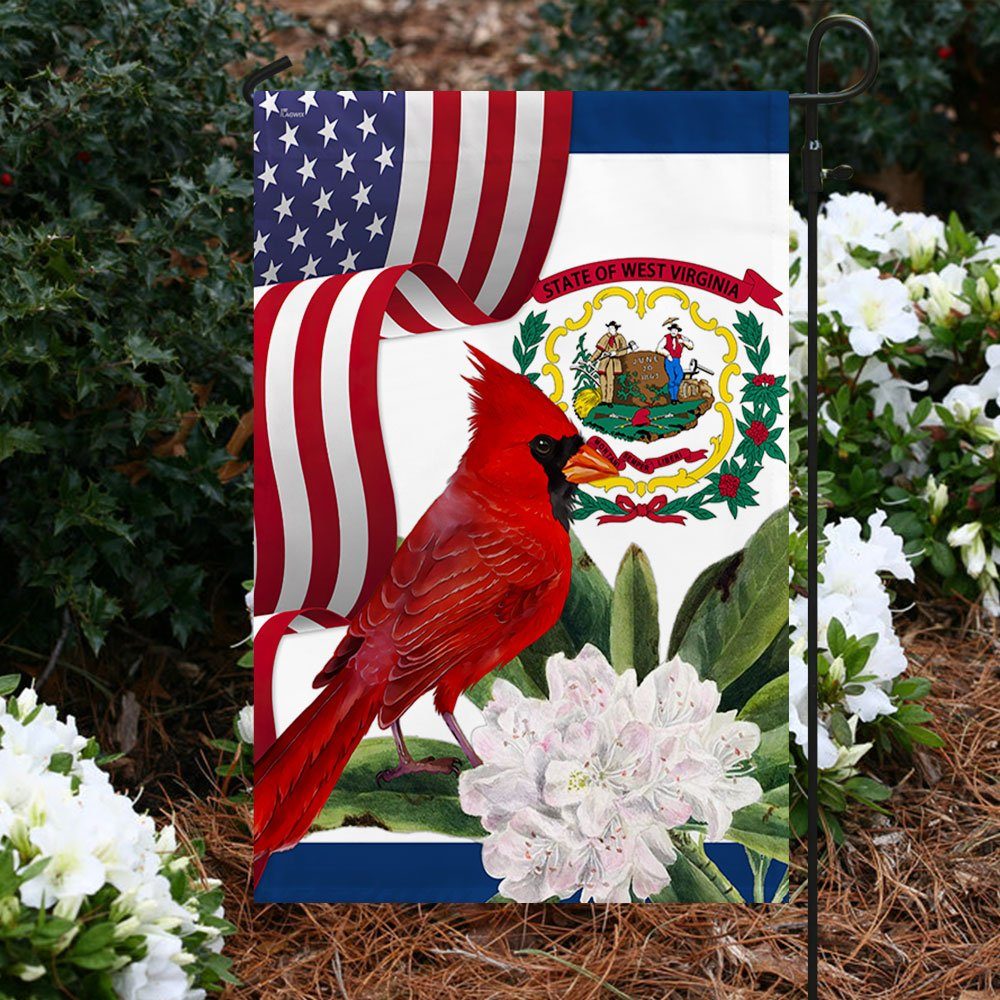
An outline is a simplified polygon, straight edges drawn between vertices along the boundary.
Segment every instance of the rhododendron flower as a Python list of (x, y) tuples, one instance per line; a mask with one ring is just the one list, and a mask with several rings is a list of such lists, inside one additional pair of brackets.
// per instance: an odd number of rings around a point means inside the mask
[(755, 724), (735, 720), (736, 712), (718, 713), (720, 694), (714, 682), (701, 680), (693, 667), (677, 658), (654, 669), (638, 684), (634, 669), (617, 674), (600, 651), (588, 644), (572, 659), (558, 653), (546, 663), (549, 699), (529, 698), (503, 679), (495, 681), (492, 700), (484, 710), (485, 725), (473, 732), (472, 743), (484, 764), (460, 775), (459, 792), (463, 810), (479, 817), (488, 834), (483, 847), (483, 866), (501, 880), (500, 893), (521, 903), (580, 894), (583, 901), (622, 902), (655, 895), (670, 883), (669, 867), (678, 857), (671, 836), (688, 836), (687, 830), (701, 830), (710, 840), (725, 836), (736, 810), (760, 799), (763, 790), (749, 771), (761, 735)]

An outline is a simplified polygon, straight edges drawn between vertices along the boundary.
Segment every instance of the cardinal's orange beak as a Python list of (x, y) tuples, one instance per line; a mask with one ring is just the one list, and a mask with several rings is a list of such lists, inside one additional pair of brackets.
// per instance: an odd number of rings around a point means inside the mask
[(609, 461), (602, 456), (593, 448), (588, 445), (583, 445), (570, 459), (562, 469), (563, 474), (568, 481), (575, 484), (593, 483), (619, 474), (619, 470)]

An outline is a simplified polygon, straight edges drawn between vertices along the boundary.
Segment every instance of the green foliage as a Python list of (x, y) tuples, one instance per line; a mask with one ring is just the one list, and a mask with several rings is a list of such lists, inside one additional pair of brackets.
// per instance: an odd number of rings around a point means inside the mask
[[(864, 184), (942, 215), (954, 206), (993, 229), (1000, 220), (1000, 188), (994, 183), (996, 142), (985, 107), (995, 113), (998, 95), (991, 84), (1000, 68), (1000, 4), (995, 0), (939, 0), (933, 3), (900, 3), (893, 0), (862, 0), (849, 10), (873, 26), (882, 48), (881, 69), (874, 96), (827, 110), (824, 114), (824, 147), (852, 160)], [(800, 4), (768, 0), (549, 0), (538, 7), (545, 28), (533, 34), (526, 47), (532, 65), (518, 81), (518, 86), (578, 90), (803, 90), (806, 37), (812, 22), (838, 8), (826, 3)], [(831, 87), (846, 86), (866, 59), (863, 46), (853, 33), (832, 30), (823, 40), (823, 81)], [(795, 112), (791, 126), (793, 150), (801, 143), (801, 124)], [(793, 158), (793, 192), (800, 192), (797, 158)]]
[(635, 668), (637, 679), (641, 681), (659, 663), (659, 633), (657, 592), (651, 564), (643, 551), (632, 543), (625, 553), (618, 571), (611, 603), (611, 626), (610, 630), (611, 662), (619, 673)]
[[(220, 481), (235, 421), (251, 407), (250, 261), (251, 164), (249, 111), (226, 67), (274, 55), (266, 35), (293, 22), (253, 0), (244, 6), (210, 0), (142, 0), (127, 6), (111, 0), (15, 0), (0, 7), (0, 168), (13, 182), (0, 188), (0, 253), (6, 277), (0, 291), (0, 558), (6, 568), (0, 584), (0, 632), (23, 646), (49, 649), (63, 608), (95, 651), (116, 618), (168, 624), (179, 643), (210, 624), (210, 599), (219, 580), (231, 581), (226, 605), (236, 608), (250, 553), (251, 484), (247, 473)], [(350, 36), (306, 57), (300, 87), (380, 87), (385, 48)]]
[(539, 374), (529, 371), (537, 355), (539, 347), (546, 332), (549, 328), (545, 312), (537, 313), (531, 312), (520, 324), (519, 334), (515, 338), (513, 344), (513, 353), (518, 365), (520, 373), (525, 375), (533, 383), (537, 381)]
[[(979, 384), (990, 367), (985, 354), (997, 341), (999, 272), (987, 260), (969, 261), (968, 256), (976, 243), (953, 213), (946, 229), (948, 246), (920, 260), (891, 254), (875, 260), (867, 250), (854, 248), (852, 257), (902, 281), (919, 282), (948, 268), (960, 268), (966, 276), (954, 302), (963, 308), (929, 313), (916, 306), (921, 329), (918, 338), (904, 343), (884, 342), (873, 357), (859, 357), (850, 347), (849, 332), (834, 310), (820, 313), (819, 391), (822, 411), (818, 465), (827, 471), (822, 482), (823, 500), (837, 518), (851, 516), (864, 520), (878, 508), (889, 512), (889, 526), (904, 539), (904, 550), (921, 579), (936, 588), (975, 602), (989, 583), (982, 570), (977, 580), (968, 573), (968, 561), (947, 538), (952, 531), (972, 521), (982, 523), (982, 544), (987, 554), (1000, 545), (1000, 506), (997, 502), (1000, 454), (991, 420), (996, 416), (995, 403), (988, 402), (982, 412), (940, 405), (950, 389)], [(793, 425), (804, 423), (807, 403), (803, 384), (794, 386), (792, 405)], [(798, 485), (804, 497), (802, 438), (793, 429), (793, 463), (800, 463)], [(805, 513), (801, 504), (794, 509), (801, 521)], [(804, 333), (805, 323), (796, 323), (797, 332)], [(895, 385), (900, 396), (889, 395)]]
[[(429, 773), (407, 775), (382, 785), (377, 779), (380, 772), (395, 767), (398, 762), (394, 741), (387, 737), (364, 739), (352, 756), (328, 801), (314, 822), (313, 829), (332, 829), (347, 825), (376, 826), (398, 832), (433, 831), (453, 836), (480, 837), (485, 835), (478, 820), (464, 813), (458, 799), (457, 775)], [(464, 754), (456, 745), (434, 740), (409, 738), (406, 745), (414, 759), (453, 757), (464, 763)]]

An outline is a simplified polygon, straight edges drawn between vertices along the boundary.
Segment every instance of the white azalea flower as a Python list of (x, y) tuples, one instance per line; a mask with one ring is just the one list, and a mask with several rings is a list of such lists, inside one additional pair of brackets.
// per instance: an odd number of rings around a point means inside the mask
[[(873, 677), (862, 684), (861, 694), (845, 695), (842, 707), (845, 713), (866, 722), (895, 711), (889, 696), (892, 681), (906, 669), (907, 659), (893, 627), (890, 599), (880, 574), (887, 573), (898, 579), (914, 580), (913, 569), (904, 555), (901, 539), (885, 525), (886, 514), (877, 510), (868, 520), (868, 539), (862, 538), (862, 524), (851, 518), (827, 526), (824, 533), (825, 547), (819, 568), (818, 605), (819, 647), (825, 648), (829, 626), (833, 619), (839, 620), (848, 635), (857, 638), (875, 634), (878, 638), (862, 673)], [(808, 599), (800, 595), (790, 602), (790, 631), (791, 639), (789, 695), (790, 729), (798, 744), (808, 752), (807, 709), (806, 623)], [(821, 713), (817, 753), (820, 768), (835, 767), (839, 750)]]
[(906, 279), (905, 286), (911, 299), (916, 302), (932, 323), (939, 324), (949, 324), (954, 318), (968, 315), (972, 307), (962, 299), (964, 281), (968, 276), (964, 268), (951, 262), (939, 272), (929, 272), (921, 274), (912, 274)]
[(690, 821), (703, 824), (707, 838), (717, 839), (727, 833), (734, 811), (760, 799), (761, 787), (748, 771), (761, 736), (755, 724), (736, 721), (734, 712), (717, 713), (720, 695), (715, 683), (700, 680), (694, 668), (677, 658), (652, 670), (638, 685), (634, 669), (617, 674), (600, 651), (588, 645), (573, 660), (559, 653), (547, 661), (548, 700), (527, 698), (512, 685), (498, 679), (484, 712), (485, 724), (471, 735), (483, 765), (460, 775), (459, 792), (464, 812), (480, 817), (487, 834), (482, 858), (487, 872), (501, 879), (500, 893), (521, 902), (568, 897), (579, 891), (584, 901), (611, 902), (654, 896), (669, 883), (668, 867), (677, 858), (670, 831)]
[(869, 194), (856, 192), (848, 194), (833, 193), (826, 203), (823, 226), (848, 246), (864, 248), (873, 251), (882, 252), (890, 249), (890, 235), (897, 224), (897, 217), (885, 204), (878, 202)]
[[(104, 908), (104, 918), (114, 924), (112, 948), (126, 938), (139, 937), (145, 940), (146, 954), (139, 962), (130, 962), (124, 953), (113, 978), (118, 996), (139, 1000), (204, 1000), (205, 991), (196, 985), (205, 970), (202, 957), (186, 941), (197, 932), (208, 950), (218, 951), (223, 940), (217, 928), (200, 925), (196, 885), (180, 890), (176, 876), (191, 864), (185, 856), (175, 857), (177, 842), (172, 826), (158, 834), (153, 819), (136, 811), (132, 800), (114, 791), (107, 773), (97, 765), (71, 717), (60, 721), (53, 706), (40, 704), (33, 689), (18, 694), (11, 709), (0, 699), (0, 852), (13, 853), (16, 872), (42, 861), (46, 863), (20, 885), (13, 899), (14, 915), (32, 922), (41, 908), (67, 921), (78, 922), (86, 904), (90, 903), (89, 922)], [(112, 903), (93, 904), (94, 895), (109, 886), (119, 892)], [(58, 958), (55, 971), (44, 965), (38, 979), (58, 974)], [(28, 977), (35, 978), (36, 967), (27, 968)]]
[(869, 268), (843, 275), (826, 287), (825, 311), (838, 313), (848, 330), (848, 335), (852, 348), (858, 356), (867, 357), (873, 354), (887, 342), (902, 343), (919, 335), (919, 324), (913, 310), (906, 287), (895, 278), (881, 278), (877, 269)]
[(237, 728), (239, 737), (242, 742), (253, 745), (254, 723), (254, 708), (252, 704), (248, 704), (241, 709), (237, 718)]
[(926, 268), (939, 250), (943, 251), (947, 249), (944, 222), (940, 218), (917, 212), (903, 212), (898, 215), (898, 222), (886, 235), (891, 250), (910, 262), (912, 268), (919, 271)]

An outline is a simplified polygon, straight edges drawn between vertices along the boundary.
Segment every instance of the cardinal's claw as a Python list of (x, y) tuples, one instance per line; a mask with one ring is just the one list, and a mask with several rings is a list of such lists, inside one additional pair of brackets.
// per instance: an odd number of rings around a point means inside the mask
[(409, 774), (422, 773), (456, 774), (460, 772), (462, 764), (459, 758), (447, 757), (440, 758), (428, 757), (421, 760), (409, 760), (401, 761), (397, 767), (380, 771), (376, 776), (376, 784), (386, 783)]

